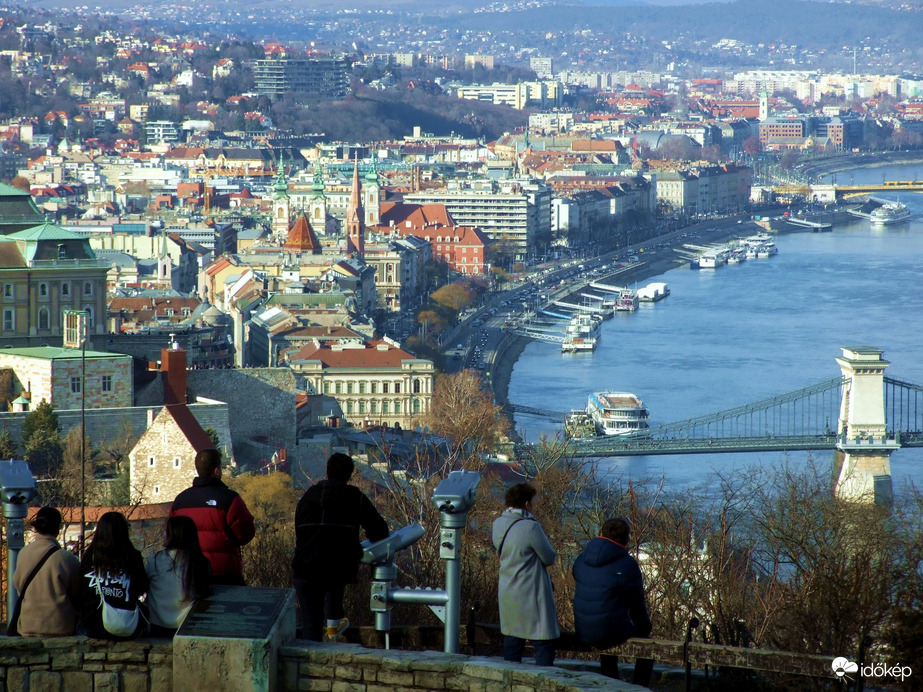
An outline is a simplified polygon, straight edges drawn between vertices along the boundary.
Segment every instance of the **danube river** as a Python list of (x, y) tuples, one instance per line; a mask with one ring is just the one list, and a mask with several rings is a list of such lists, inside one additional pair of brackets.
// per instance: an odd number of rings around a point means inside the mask
[[(636, 393), (650, 409), (652, 425), (713, 413), (805, 387), (840, 375), (835, 359), (841, 346), (858, 345), (880, 348), (889, 362), (888, 376), (923, 385), (923, 339), (919, 322), (923, 316), (923, 194), (906, 193), (898, 197), (915, 213), (910, 221), (874, 230), (864, 218), (837, 224), (832, 233), (798, 232), (777, 236), (778, 256), (707, 270), (676, 269), (645, 281), (666, 281), (672, 294), (657, 304), (643, 304), (635, 314), (621, 313), (604, 322), (599, 346), (593, 354), (560, 354), (555, 344), (530, 342), (514, 366), (509, 388), (510, 402), (555, 410), (584, 408), (588, 393), (606, 388)], [(716, 471), (807, 459), (807, 452), (619, 457), (601, 462), (612, 473), (637, 479), (664, 476), (669, 487), (677, 489), (709, 483)], [(900, 494), (909, 481), (923, 491), (923, 449), (901, 449), (891, 456), (894, 489)], [(923, 164), (853, 171), (854, 182), (912, 179)], [(517, 413), (515, 425), (527, 442), (560, 432), (560, 424)], [(815, 459), (833, 458), (833, 452), (814, 452)], [(877, 197), (897, 199), (891, 191)]]

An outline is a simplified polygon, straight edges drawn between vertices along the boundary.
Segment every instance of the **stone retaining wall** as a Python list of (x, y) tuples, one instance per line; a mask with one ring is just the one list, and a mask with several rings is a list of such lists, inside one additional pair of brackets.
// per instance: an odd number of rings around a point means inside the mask
[(159, 639), (122, 642), (111, 642), (74, 636), (44, 639), (0, 637), (0, 690), (7, 692), (168, 692), (172, 689), (172, 641)]
[(473, 657), (424, 651), (370, 650), (357, 645), (339, 644), (310, 644), (297, 642), (280, 650), (280, 689), (284, 692), (386, 692), (397, 689), (478, 692), (575, 692), (588, 691), (629, 692), (647, 689), (592, 673), (505, 662), (497, 658)]

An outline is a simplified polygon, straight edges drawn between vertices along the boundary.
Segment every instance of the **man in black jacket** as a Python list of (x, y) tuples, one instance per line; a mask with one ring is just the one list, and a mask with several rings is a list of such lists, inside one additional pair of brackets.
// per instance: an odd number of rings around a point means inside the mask
[(638, 563), (627, 551), (630, 528), (627, 521), (617, 518), (606, 521), (597, 537), (592, 538), (574, 563), (573, 572), (575, 578), (574, 613), (576, 634), (584, 642), (600, 648), (608, 648), (621, 643), (631, 637), (648, 637), (652, 628), (647, 609), (642, 576)]
[(367, 538), (374, 542), (389, 536), (388, 526), (370, 500), (357, 488), (348, 484), (354, 469), (353, 459), (343, 453), (334, 453), (327, 461), (327, 478), (308, 489), (298, 503), (295, 516), (296, 530), (296, 547), (293, 561), (294, 585), (301, 607), (303, 636), (308, 640), (321, 641), (326, 605), (326, 639), (335, 641), (349, 625), (343, 606), (345, 584), (356, 583), (361, 555), (359, 528), (363, 529)]

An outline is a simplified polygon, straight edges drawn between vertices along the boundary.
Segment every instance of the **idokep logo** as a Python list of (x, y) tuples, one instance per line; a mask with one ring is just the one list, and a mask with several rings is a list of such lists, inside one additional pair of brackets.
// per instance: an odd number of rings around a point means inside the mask
[(851, 680), (854, 678), (849, 674), (855, 674), (860, 673), (864, 678), (881, 677), (886, 677), (896, 679), (903, 681), (912, 674), (912, 670), (910, 666), (904, 666), (897, 664), (893, 666), (889, 666), (880, 663), (876, 664), (862, 665), (861, 670), (858, 664), (843, 657), (837, 657), (832, 662), (832, 670), (837, 677), (844, 678)]

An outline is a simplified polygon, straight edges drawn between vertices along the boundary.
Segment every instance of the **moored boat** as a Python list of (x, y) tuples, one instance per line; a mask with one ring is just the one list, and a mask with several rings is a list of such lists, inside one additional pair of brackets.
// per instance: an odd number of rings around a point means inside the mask
[(874, 210), (869, 214), (869, 218), (872, 225), (888, 225), (903, 222), (910, 218), (911, 212), (905, 204), (898, 202), (889, 202)]
[(598, 433), (602, 435), (631, 435), (649, 427), (648, 419), (649, 415), (648, 411), (641, 400), (636, 395), (626, 392), (602, 391), (591, 394), (588, 400), (587, 411), (594, 422)]

